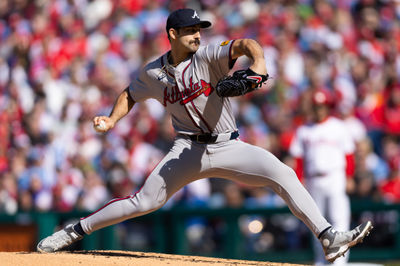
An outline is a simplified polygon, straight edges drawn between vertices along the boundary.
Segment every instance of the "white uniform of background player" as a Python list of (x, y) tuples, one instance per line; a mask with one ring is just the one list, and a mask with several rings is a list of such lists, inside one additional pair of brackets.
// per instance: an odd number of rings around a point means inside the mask
[[(344, 122), (336, 117), (330, 116), (330, 105), (332, 100), (327, 91), (318, 90), (312, 94), (312, 98), (315, 121), (298, 127), (290, 147), (290, 152), (292, 156), (296, 158), (298, 163), (303, 163), (303, 166), (296, 166), (304, 169), (304, 184), (314, 199), (322, 213), (326, 216), (329, 222), (338, 230), (345, 231), (349, 229), (350, 221), (350, 206), (349, 199), (346, 193), (346, 186), (348, 175), (352, 176), (354, 171), (353, 156), (355, 147), (353, 139)], [(318, 266), (326, 263), (323, 252), (318, 241), (315, 246), (315, 261)], [(348, 259), (343, 257), (336, 260), (334, 264), (345, 264)]]
[(285, 200), (293, 214), (303, 221), (325, 246), (329, 258), (333, 260), (364, 238), (372, 227), (370, 222), (364, 223), (350, 232), (336, 233), (321, 214), (311, 196), (299, 181), (294, 171), (266, 150), (246, 143), (238, 139), (238, 132), (229, 98), (218, 96), (214, 89), (218, 81), (228, 74), (237, 57), (244, 55), (251, 60), (250, 68), (255, 72), (263, 75), (267, 72), (262, 48), (255, 40), (244, 39), (200, 47), (200, 29), (212, 25), (207, 21), (201, 21), (193, 9), (181, 9), (170, 14), (166, 27), (171, 43), (171, 50), (152, 62), (146, 65), (139, 75), (118, 97), (110, 116), (99, 116), (94, 118), (94, 127), (101, 126), (98, 130), (105, 132), (114, 127), (116, 122), (129, 112), (135, 103), (151, 98), (158, 100), (171, 115), (173, 126), (177, 134), (172, 148), (151, 173), (140, 190), (133, 195), (112, 200), (100, 209), (74, 225), (69, 225), (65, 228), (42, 240), (37, 247), (40, 252), (54, 252), (80, 239), (85, 235), (107, 226), (154, 211), (162, 207), (174, 193), (186, 185), (196, 180), (209, 177), (220, 177), (255, 186), (269, 186)]

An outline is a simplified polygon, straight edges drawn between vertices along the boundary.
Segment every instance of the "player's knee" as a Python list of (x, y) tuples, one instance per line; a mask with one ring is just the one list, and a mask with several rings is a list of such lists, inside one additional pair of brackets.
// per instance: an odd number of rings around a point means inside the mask
[(299, 179), (298, 178), (296, 173), (291, 167), (287, 166), (288, 170), (287, 169), (288, 173), (288, 176), (291, 178)]
[(165, 189), (160, 189), (159, 191), (155, 193), (147, 192), (141, 192), (137, 194), (137, 198), (139, 202), (139, 207), (141, 212), (149, 212), (154, 211), (160, 208), (166, 203), (167, 199), (166, 193)]
[(292, 168), (286, 165), (284, 165), (283, 169), (283, 174), (284, 172), (283, 176), (286, 178), (284, 179), (290, 180), (294, 180), (292, 179), (298, 180), (297, 174), (295, 172)]
[(161, 208), (165, 203), (155, 202), (142, 202), (141, 206), (140, 207), (140, 212), (145, 213), (147, 213), (155, 211)]

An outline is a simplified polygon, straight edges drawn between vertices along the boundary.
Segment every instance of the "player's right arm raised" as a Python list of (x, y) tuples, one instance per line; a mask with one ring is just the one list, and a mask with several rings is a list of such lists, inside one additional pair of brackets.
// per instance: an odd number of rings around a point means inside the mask
[(263, 83), (268, 80), (269, 76), (268, 77), (266, 66), (263, 49), (255, 40), (249, 39), (241, 39), (233, 41), (231, 52), (231, 58), (234, 60), (243, 55), (249, 58), (251, 62), (249, 69), (235, 71), (232, 76), (227, 76), (218, 81), (216, 87), (216, 92), (219, 97), (232, 97), (246, 94), (262, 86)]
[[(93, 125), (96, 130), (100, 132), (106, 132), (114, 127), (117, 122), (126, 115), (127, 115), (132, 108), (134, 106), (135, 102), (131, 97), (129, 94), (129, 87), (127, 87), (118, 97), (109, 116), (97, 116), (93, 118)], [(104, 122), (103, 126), (99, 126), (101, 125), (101, 121), (105, 121)]]

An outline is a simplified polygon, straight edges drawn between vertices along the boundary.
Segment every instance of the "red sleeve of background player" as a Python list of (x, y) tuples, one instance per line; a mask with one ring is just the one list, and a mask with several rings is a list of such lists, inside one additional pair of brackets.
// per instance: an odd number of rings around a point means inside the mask
[(355, 169), (355, 164), (354, 155), (352, 154), (346, 154), (345, 159), (346, 157), (346, 173), (347, 177), (351, 177), (351, 179), (354, 175)]
[(295, 160), (295, 169), (294, 169), (296, 173), (299, 180), (303, 183), (304, 176), (303, 171), (303, 158), (299, 157), (296, 157)]

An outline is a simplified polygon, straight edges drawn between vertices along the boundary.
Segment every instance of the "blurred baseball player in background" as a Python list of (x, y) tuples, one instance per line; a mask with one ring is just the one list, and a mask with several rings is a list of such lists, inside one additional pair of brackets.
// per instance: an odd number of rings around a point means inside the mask
[[(311, 96), (312, 108), (311, 121), (299, 127), (296, 132), (290, 147), (290, 153), (296, 160), (296, 165), (295, 169), (299, 178), (303, 180), (306, 187), (314, 199), (320, 210), (327, 218), (330, 223), (338, 230), (344, 231), (349, 230), (350, 222), (350, 202), (345, 190), (353, 188), (354, 159), (353, 155), (355, 147), (355, 143), (344, 122), (330, 115), (334, 102), (333, 96), (329, 91), (322, 89), (316, 89)], [(324, 265), (326, 262), (324, 258), (324, 254), (319, 243), (314, 241), (315, 265)], [(333, 263), (336, 265), (343, 265), (347, 263), (348, 257), (348, 252), (346, 256), (338, 259)]]
[[(294, 171), (269, 152), (259, 147), (247, 144), (240, 140), (229, 97), (242, 95), (259, 87), (268, 79), (263, 50), (255, 40), (243, 39), (227, 41), (214, 45), (200, 46), (200, 29), (212, 25), (207, 21), (201, 21), (196, 11), (191, 9), (181, 9), (171, 13), (168, 18), (166, 28), (172, 49), (154, 61), (147, 64), (135, 80), (119, 95), (109, 116), (99, 116), (92, 119), (98, 131), (105, 132), (113, 128), (117, 122), (129, 112), (136, 102), (141, 102), (149, 98), (154, 98), (161, 102), (172, 117), (173, 126), (177, 134), (173, 147), (151, 173), (140, 190), (136, 193), (123, 198), (114, 199), (94, 213), (40, 241), (36, 249), (41, 252), (55, 252), (101, 228), (152, 212), (162, 207), (174, 193), (192, 181), (209, 177), (220, 177), (255, 186), (269, 186), (284, 199), (293, 213), (306, 224), (323, 245), (327, 259), (332, 261), (343, 254), (352, 246), (362, 241), (372, 228), (371, 222), (366, 222), (349, 231), (337, 233), (321, 214), (312, 198), (299, 181)], [(236, 59), (244, 55), (252, 62), (248, 69), (235, 72), (232, 77), (226, 78)]]

